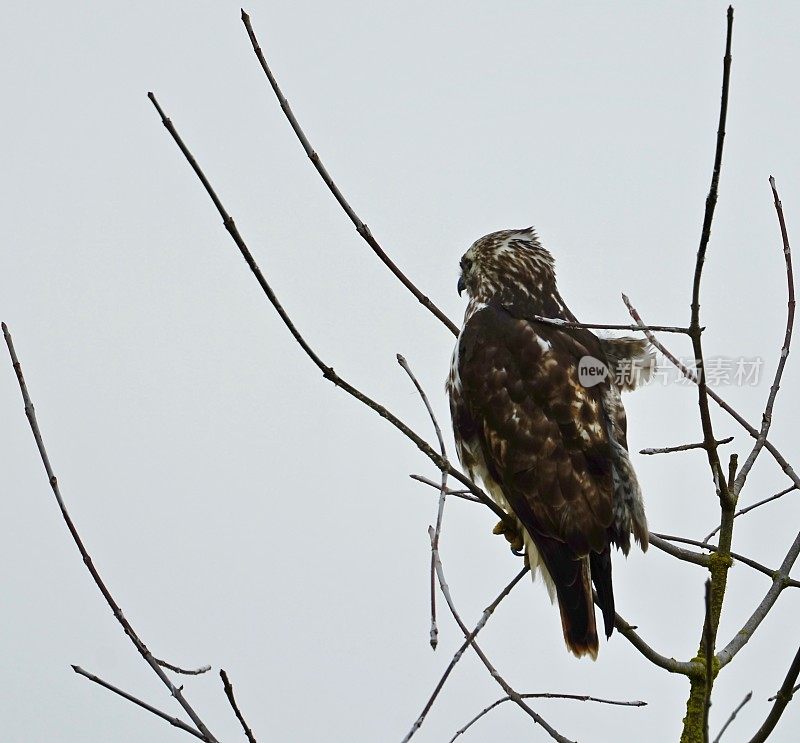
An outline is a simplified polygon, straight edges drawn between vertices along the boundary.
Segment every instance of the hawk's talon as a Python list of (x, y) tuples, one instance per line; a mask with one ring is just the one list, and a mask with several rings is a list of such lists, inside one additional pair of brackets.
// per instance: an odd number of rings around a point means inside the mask
[(509, 543), (512, 552), (517, 555), (521, 555), (524, 549), (524, 544), (523, 537), (519, 525), (510, 518), (506, 518), (498, 522), (493, 529), (493, 534), (499, 535), (503, 535)]

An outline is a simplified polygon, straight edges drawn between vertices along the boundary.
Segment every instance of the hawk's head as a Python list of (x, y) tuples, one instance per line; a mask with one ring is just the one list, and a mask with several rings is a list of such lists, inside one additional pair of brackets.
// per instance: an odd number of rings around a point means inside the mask
[(515, 230), (504, 230), (488, 234), (475, 242), (462, 257), (460, 263), (461, 272), (458, 283), (459, 295), (465, 288), (471, 300), (486, 302), (494, 298), (504, 301), (535, 300), (555, 292), (554, 260), (550, 254), (540, 243), (533, 227)]

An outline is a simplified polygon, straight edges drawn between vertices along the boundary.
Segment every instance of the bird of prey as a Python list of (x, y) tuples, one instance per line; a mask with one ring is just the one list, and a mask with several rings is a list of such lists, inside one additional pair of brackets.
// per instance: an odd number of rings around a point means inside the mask
[(597, 657), (598, 643), (592, 588), (594, 584), (607, 638), (612, 634), (615, 616), (610, 548), (612, 544), (628, 555), (632, 535), (644, 551), (648, 545), (648, 530), (640, 488), (627, 451), (626, 418), (619, 391), (634, 388), (653, 368), (654, 354), (646, 341), (630, 338), (599, 338), (589, 330), (536, 321), (536, 316), (576, 323), (557, 289), (552, 256), (541, 244), (533, 228), (495, 232), (478, 239), (460, 259), (459, 295), (465, 289), (470, 299), (453, 355), (447, 386), (458, 456), (471, 477), (479, 477), (490, 495), (509, 515), (495, 529), (525, 553), (534, 578), (540, 572), (551, 597), (558, 600), (565, 642), (574, 655)]

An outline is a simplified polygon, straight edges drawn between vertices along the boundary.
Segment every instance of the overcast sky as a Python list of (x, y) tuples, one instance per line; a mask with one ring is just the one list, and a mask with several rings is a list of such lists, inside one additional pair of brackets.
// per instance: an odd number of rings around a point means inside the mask
[[(435, 517), (436, 493), (408, 479), (411, 472), (438, 476), (430, 462), (385, 422), (321, 378), (268, 306), (206, 196), (145, 98), (152, 89), (202, 164), (292, 317), (326, 362), (433, 441), (431, 423), (394, 354), (404, 353), (429, 395), (453, 449), (443, 385), (454, 340), (374, 258), (307, 161), (265, 82), (232, 2), (42, 2), (8, 4), (0, 27), (3, 164), (0, 316), (12, 330), (62, 492), (97, 565), (132, 623), (156, 655), (182, 665), (213, 664), (215, 673), (183, 680), (186, 694), (220, 740), (242, 739), (215, 672), (221, 666), (231, 674), (241, 705), (260, 741), (400, 741), (462, 639), (442, 604), (440, 649), (429, 649), (428, 525)], [(597, 322), (627, 322), (622, 290), (652, 323), (688, 324), (693, 266), (712, 163), (724, 45), (725, 3), (366, 2), (255, 2), (248, 8), (268, 58), (307, 133), (350, 201), (397, 263), (458, 323), (465, 303), (455, 292), (458, 258), (474, 239), (492, 230), (533, 224), (556, 258), (561, 292), (578, 317)], [(124, 636), (86, 572), (56, 508), (26, 423), (12, 368), (0, 358), (0, 597), (0, 721), (8, 741), (177, 741), (186, 735), (72, 673), (73, 662), (177, 715), (180, 710)], [(786, 302), (783, 258), (767, 177), (777, 178), (791, 231), (800, 235), (800, 107), (797, 95), (799, 4), (738, 2), (736, 8), (731, 99), (719, 205), (702, 288), (707, 355), (765, 359), (760, 383), (720, 391), (757, 425), (781, 343)], [(565, 651), (558, 616), (541, 585), (526, 580), (502, 605), (482, 635), (485, 652), (519, 692), (552, 691), (649, 701), (641, 710), (542, 700), (533, 707), (565, 735), (583, 742), (677, 740), (688, 687), (684, 679), (653, 668), (619, 634), (602, 644), (597, 662), (578, 661)], [(666, 656), (690, 659), (700, 638), (704, 571), (653, 550), (614, 557), (617, 609)], [(714, 733), (749, 689), (755, 694), (725, 738), (746, 741), (761, 722), (797, 648), (798, 593), (787, 592), (752, 641), (718, 679), (711, 726)], [(485, 508), (451, 500), (446, 510), (441, 550), (448, 581), (468, 625), (519, 568)], [(634, 456), (652, 529), (701, 539), (716, 523), (715, 497), (701, 451), (663, 457)], [(697, 441), (700, 435), (694, 388), (659, 382), (626, 398), (631, 450)], [(502, 692), (471, 654), (462, 660), (416, 739), (443, 741)], [(800, 502), (789, 496), (738, 521), (734, 548), (776, 568), (797, 530)], [(736, 565), (721, 623), (720, 644), (735, 634), (770, 585), (769, 578)], [(464, 740), (547, 739), (518, 709), (507, 704), (476, 725)], [(797, 364), (791, 358), (770, 437), (791, 461), (796, 456)], [(765, 453), (741, 498), (744, 506), (784, 488), (787, 480)], [(730, 450), (746, 456), (751, 442), (731, 420), (715, 410), (718, 436), (736, 435)], [(774, 741), (800, 738), (798, 702), (786, 712)], [(689, 356), (686, 339), (669, 338), (677, 354)]]

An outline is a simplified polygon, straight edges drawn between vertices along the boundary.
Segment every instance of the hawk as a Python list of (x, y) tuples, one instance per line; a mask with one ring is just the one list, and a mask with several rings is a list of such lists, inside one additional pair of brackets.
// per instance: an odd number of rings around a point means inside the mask
[[(640, 488), (627, 449), (625, 413), (620, 393), (647, 379), (655, 358), (647, 342), (632, 338), (599, 338), (587, 329), (561, 327), (535, 320), (536, 316), (571, 322), (577, 321), (558, 293), (552, 255), (542, 246), (533, 228), (495, 232), (478, 239), (461, 258), (458, 291), (466, 290), (469, 300), (446, 383), (459, 459), (472, 478), (479, 477), (489, 494), (509, 515), (494, 529), (524, 550), (534, 578), (540, 572), (552, 600), (557, 598), (566, 645), (574, 655), (597, 657), (598, 643), (592, 588), (594, 584), (607, 638), (612, 634), (615, 616), (610, 548), (612, 544), (628, 555), (632, 535), (644, 551), (648, 545), (648, 530)], [(608, 373), (585, 379), (581, 376), (587, 363)]]

